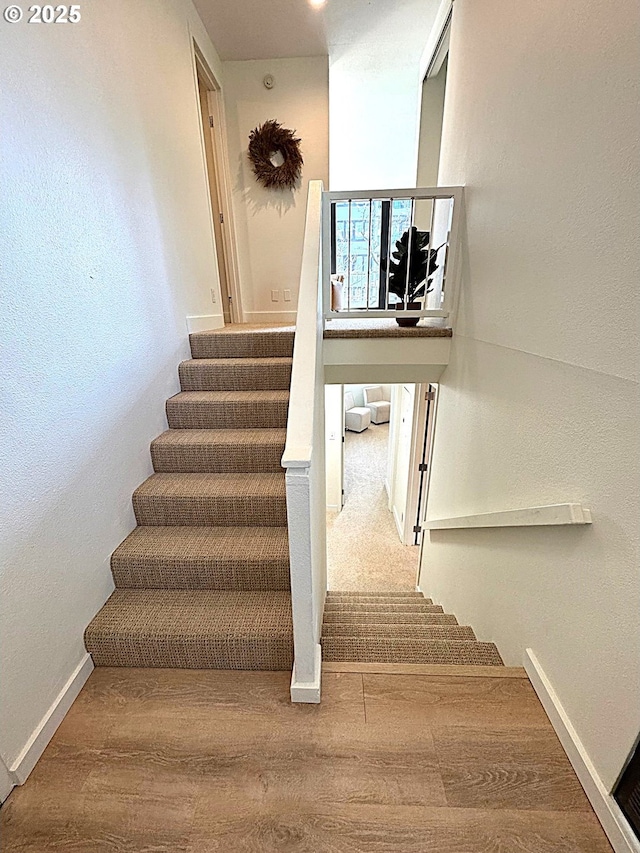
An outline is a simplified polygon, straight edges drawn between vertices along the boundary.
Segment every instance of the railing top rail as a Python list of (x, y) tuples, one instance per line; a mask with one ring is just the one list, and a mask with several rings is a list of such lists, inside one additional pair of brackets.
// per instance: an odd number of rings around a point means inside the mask
[(379, 199), (410, 199), (431, 198), (436, 199), (459, 198), (463, 190), (463, 186), (453, 186), (449, 187), (431, 187), (386, 189), (376, 190), (330, 191), (323, 193), (324, 197), (330, 201), (339, 201)]
[(281, 462), (284, 468), (310, 468), (313, 447), (314, 415), (314, 402), (317, 360), (322, 357), (319, 347), (322, 341), (320, 303), (321, 225), (323, 182), (319, 180), (309, 181), (296, 325), (285, 448)]

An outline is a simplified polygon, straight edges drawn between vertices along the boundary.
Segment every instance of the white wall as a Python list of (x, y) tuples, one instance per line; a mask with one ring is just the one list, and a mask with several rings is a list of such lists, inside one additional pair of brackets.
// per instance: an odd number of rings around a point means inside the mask
[[(401, 4), (387, 3), (386, 15), (372, 16), (370, 28), (354, 30), (343, 24), (335, 29), (341, 34), (330, 43), (329, 84), (330, 88), (330, 186), (331, 190), (415, 187), (420, 80), (419, 65), (422, 51), (436, 14), (438, 3), (434, 0), (405, 0)], [(350, 4), (336, 5), (335, 15), (348, 15)]]
[(185, 316), (214, 314), (209, 290), (217, 284), (189, 30), (190, 26), (213, 69), (220, 73), (219, 61), (188, 0), (114, 0), (82, 6), (82, 23), (62, 26), (2, 25), (2, 269), (2, 437), (0, 441), (2, 558), (0, 577), (2, 684), (0, 757), (9, 768), (84, 655), (83, 630), (112, 590), (108, 556), (134, 526), (131, 491), (151, 473), (148, 442), (165, 428), (164, 399), (177, 390), (177, 363), (188, 354)]
[[(308, 182), (314, 179), (328, 180), (328, 61), (326, 57), (250, 61), (224, 62), (225, 107), (242, 298), (245, 322), (267, 322), (271, 319), (294, 320), (297, 301)], [(275, 119), (288, 128), (296, 130), (300, 138), (304, 162), (301, 186), (293, 190), (264, 189), (256, 180), (247, 158), (248, 138), (251, 130), (268, 119)], [(276, 83), (271, 91), (264, 87), (263, 80), (266, 74), (272, 74)], [(291, 302), (283, 302), (284, 289), (291, 290)], [(271, 290), (279, 290), (279, 302), (271, 301)]]
[(593, 512), (593, 527), (432, 532), (424, 547), (421, 588), (475, 629), (481, 639), (495, 641), (507, 663), (521, 664), (525, 646), (534, 650), (606, 786), (611, 787), (640, 729), (640, 583), (638, 568), (637, 322), (638, 222), (637, 3), (628, 0), (612, 5), (604, 0), (586, 0), (579, 10), (559, 0), (519, 5), (500, 0), (455, 0), (449, 59), (440, 184), (466, 184), (466, 236), (463, 293), (450, 364), (442, 376), (428, 513), (433, 518), (567, 501), (583, 502)]

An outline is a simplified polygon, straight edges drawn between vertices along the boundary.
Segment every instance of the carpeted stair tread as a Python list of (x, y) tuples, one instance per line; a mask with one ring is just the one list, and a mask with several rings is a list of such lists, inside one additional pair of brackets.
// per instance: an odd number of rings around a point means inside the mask
[(287, 525), (285, 482), (284, 472), (273, 473), (157, 473), (148, 478), (133, 494), (133, 506), (138, 525), (183, 526), (283, 526)]
[(175, 429), (201, 429), (254, 428), (286, 429), (289, 398), (289, 390), (233, 390), (231, 391), (183, 391), (170, 398), (165, 405), (169, 427)]
[(110, 562), (116, 588), (212, 589), (241, 590), (288, 590), (290, 586), (288, 532), (286, 527), (176, 527), (147, 526), (136, 528), (115, 551)]
[(194, 359), (182, 362), (178, 367), (182, 391), (207, 390), (253, 390), (257, 389), (288, 390), (290, 385), (292, 358), (277, 357), (275, 358), (235, 358), (213, 359)]
[(347, 661), (389, 663), (412, 663), (429, 664), (502, 666), (503, 662), (494, 644), (475, 641), (455, 640), (430, 640), (414, 638), (383, 638), (368, 636), (323, 636), (322, 641), (323, 661)]
[(290, 594), (286, 592), (239, 592), (167, 590), (147, 590), (116, 590), (86, 629), (85, 644), (97, 666), (119, 666), (270, 670), (291, 670), (293, 658), (293, 647)]
[(348, 602), (344, 603), (333, 599), (327, 599), (325, 606), (325, 613), (338, 612), (353, 612), (351, 613), (364, 612), (376, 613), (385, 612), (396, 613), (427, 612), (439, 612), (433, 610), (434, 605), (424, 599), (420, 601), (409, 600), (396, 603), (392, 600), (364, 600), (361, 602)]
[(190, 345), (193, 358), (235, 358), (292, 357), (295, 328), (289, 326), (280, 328), (275, 327), (268, 329), (261, 328), (247, 329), (232, 328), (190, 334)]
[(357, 626), (357, 631), (354, 631), (354, 625), (349, 623), (325, 623), (323, 629), (323, 637), (347, 636), (352, 637), (356, 632), (358, 637), (407, 638), (466, 640), (477, 640), (472, 627), (453, 624), (442, 624), (418, 623), (414, 624), (378, 623)]
[(151, 442), (151, 456), (155, 472), (270, 472), (282, 470), (280, 463), (286, 439), (286, 430), (266, 429), (169, 429)]
[(348, 596), (336, 595), (327, 596), (325, 604), (330, 605), (335, 604), (344, 607), (350, 604), (389, 604), (393, 605), (423, 603), (432, 604), (432, 600), (424, 598), (422, 595), (402, 595), (388, 596), (384, 594), (367, 594), (363, 593)]
[(455, 616), (451, 614), (444, 614), (441, 606), (434, 605), (426, 612), (404, 612), (398, 613), (388, 612), (360, 612), (324, 611), (324, 623), (349, 623), (354, 625), (379, 624), (423, 624), (427, 623), (438, 624), (458, 624)]
[(327, 592), (327, 600), (332, 599), (343, 601), (352, 599), (354, 600), (364, 598), (380, 597), (389, 598), (410, 598), (422, 600), (424, 597), (421, 592), (408, 590), (404, 591), (330, 591)]

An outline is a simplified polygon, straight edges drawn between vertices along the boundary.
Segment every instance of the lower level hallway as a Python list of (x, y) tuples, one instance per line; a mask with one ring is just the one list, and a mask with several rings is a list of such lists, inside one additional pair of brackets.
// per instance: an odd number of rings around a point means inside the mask
[(288, 697), (290, 673), (110, 668), (96, 668), (25, 785), (14, 790), (0, 811), (0, 845), (3, 853), (215, 853), (566, 853), (611, 853), (611, 848), (522, 669), (496, 668), (475, 676), (423, 675), (408, 667), (390, 675), (383, 665), (325, 665), (322, 705), (292, 705)]
[(389, 424), (372, 425), (361, 433), (347, 432), (345, 438), (344, 486), (345, 502), (341, 512), (328, 514), (327, 542), (328, 562), (328, 588), (332, 590), (353, 591), (402, 591), (415, 590), (418, 565), (418, 547), (402, 545), (388, 503), (385, 485), (389, 431)]

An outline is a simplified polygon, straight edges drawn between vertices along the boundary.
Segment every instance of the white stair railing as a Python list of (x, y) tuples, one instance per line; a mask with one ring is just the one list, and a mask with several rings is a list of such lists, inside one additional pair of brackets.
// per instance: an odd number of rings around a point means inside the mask
[(290, 561), (294, 646), (294, 664), (291, 686), (291, 699), (295, 702), (319, 702), (321, 685), (321, 653), (320, 640), (327, 583), (326, 566), (326, 503), (324, 441), (324, 401), (323, 330), (321, 295), (321, 213), (323, 186), (322, 181), (310, 181), (308, 195), (291, 380), (286, 442), (281, 464), (286, 470), (286, 489)]
[[(463, 186), (403, 189), (325, 192), (323, 199), (323, 312), (326, 320), (413, 317), (447, 318), (453, 313), (459, 272), (459, 228), (462, 211)], [(403, 244), (402, 248), (414, 261), (396, 266), (397, 241)], [(416, 275), (420, 267), (418, 257), (422, 257), (425, 275)]]

